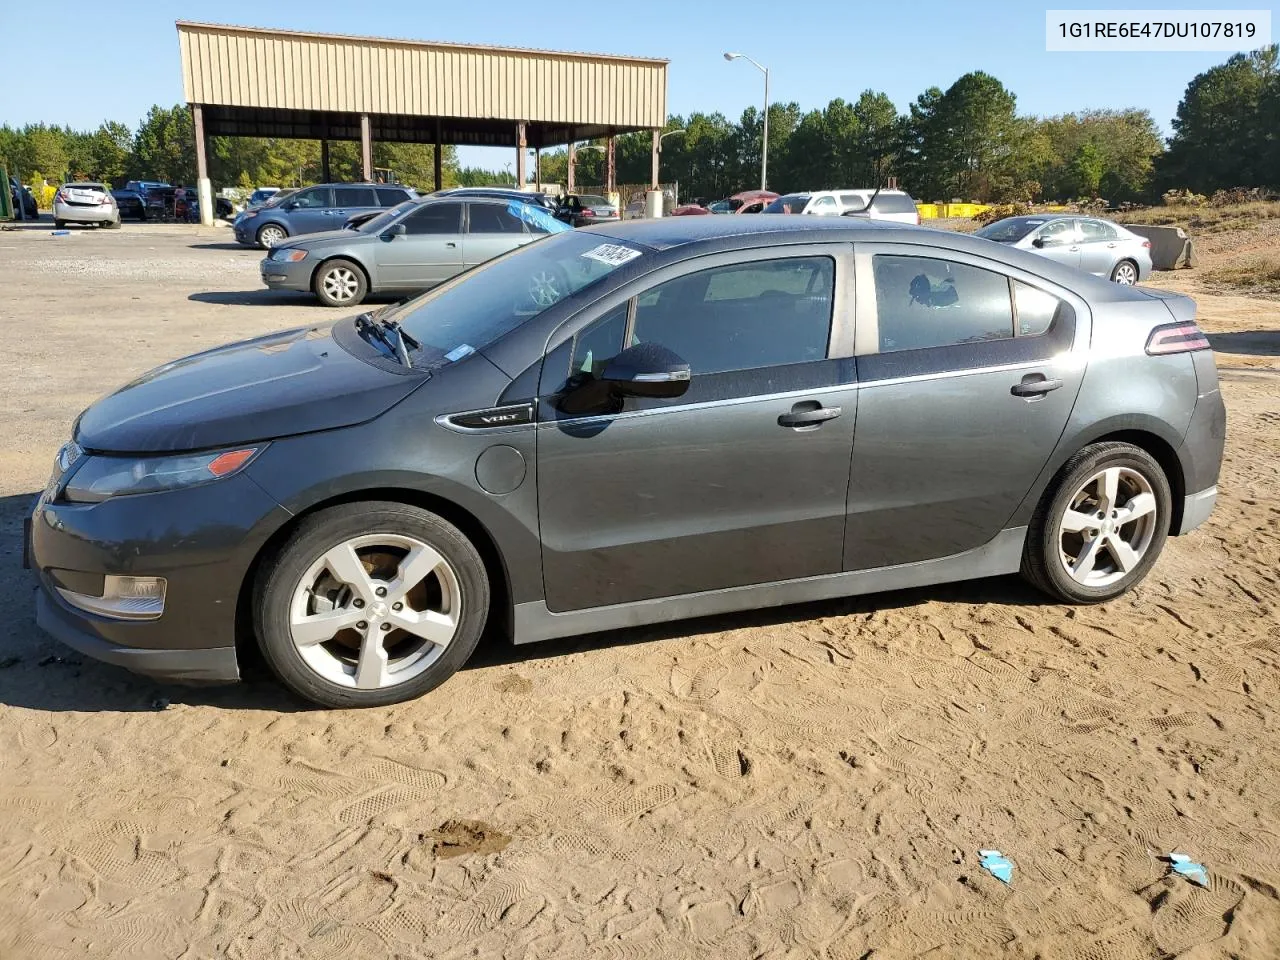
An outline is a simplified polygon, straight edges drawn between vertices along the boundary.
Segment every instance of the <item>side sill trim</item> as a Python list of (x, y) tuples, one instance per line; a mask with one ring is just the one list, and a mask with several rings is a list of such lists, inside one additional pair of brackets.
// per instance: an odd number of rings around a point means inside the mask
[(521, 644), (586, 633), (625, 628), (743, 610), (754, 609), (1010, 574), (1019, 571), (1027, 527), (1004, 529), (985, 545), (953, 556), (867, 570), (844, 572), (796, 580), (750, 585), (667, 598), (660, 598), (560, 613), (551, 612), (543, 599), (514, 605), (514, 643)]

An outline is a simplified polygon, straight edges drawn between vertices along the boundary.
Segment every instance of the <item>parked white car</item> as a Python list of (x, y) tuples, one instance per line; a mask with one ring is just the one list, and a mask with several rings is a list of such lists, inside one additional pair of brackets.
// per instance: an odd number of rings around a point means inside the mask
[(915, 201), (901, 190), (851, 189), (847, 190), (829, 190), (792, 193), (781, 196), (765, 207), (763, 213), (784, 213), (837, 216), (842, 215), (859, 216), (870, 219), (918, 225), (920, 220)]
[(53, 208), (55, 227), (60, 228), (69, 223), (96, 224), (109, 228), (119, 228), (121, 216), (117, 203), (108, 187), (99, 182), (71, 182), (62, 184), (54, 195)]

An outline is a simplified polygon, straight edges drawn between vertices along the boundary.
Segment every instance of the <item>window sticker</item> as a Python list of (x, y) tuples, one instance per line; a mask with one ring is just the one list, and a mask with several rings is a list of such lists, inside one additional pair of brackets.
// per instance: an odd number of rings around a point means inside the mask
[(640, 256), (642, 252), (632, 248), (620, 245), (604, 243), (597, 246), (580, 255), (584, 258), (595, 260), (614, 267), (620, 266)]

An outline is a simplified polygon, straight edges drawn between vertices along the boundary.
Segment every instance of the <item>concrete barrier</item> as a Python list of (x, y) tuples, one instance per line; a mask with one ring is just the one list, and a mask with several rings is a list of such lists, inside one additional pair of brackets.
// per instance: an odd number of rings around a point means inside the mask
[(1183, 267), (1194, 267), (1196, 263), (1191, 240), (1182, 228), (1174, 226), (1160, 226), (1121, 224), (1128, 230), (1149, 240), (1151, 244), (1151, 254), (1154, 270), (1171, 270)]

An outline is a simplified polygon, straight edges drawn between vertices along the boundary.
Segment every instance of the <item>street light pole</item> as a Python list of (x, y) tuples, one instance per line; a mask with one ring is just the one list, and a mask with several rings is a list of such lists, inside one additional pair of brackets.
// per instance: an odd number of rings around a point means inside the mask
[(727, 52), (723, 54), (726, 61), (744, 59), (760, 70), (764, 77), (764, 108), (762, 120), (762, 153), (761, 176), (761, 191), (767, 190), (768, 121), (769, 99), (769, 69), (745, 54), (733, 52)]

